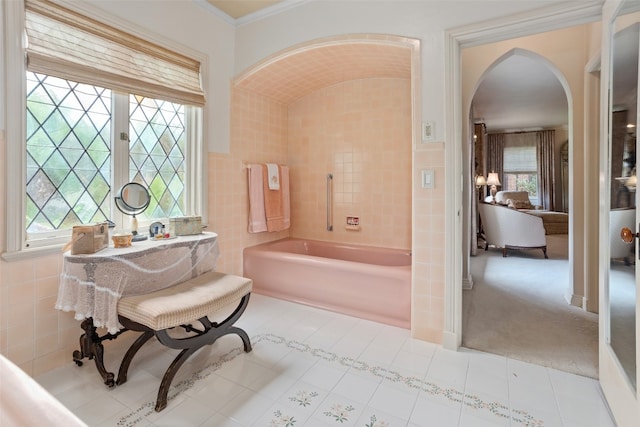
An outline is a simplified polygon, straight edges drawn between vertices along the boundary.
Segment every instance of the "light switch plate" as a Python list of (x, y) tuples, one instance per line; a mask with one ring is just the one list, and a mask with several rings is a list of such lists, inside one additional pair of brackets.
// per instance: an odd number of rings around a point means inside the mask
[(435, 139), (434, 124), (433, 122), (423, 122), (422, 125), (422, 138), (423, 142), (429, 141), (433, 141)]
[(425, 169), (421, 171), (421, 180), (422, 188), (434, 188), (434, 171), (430, 169)]

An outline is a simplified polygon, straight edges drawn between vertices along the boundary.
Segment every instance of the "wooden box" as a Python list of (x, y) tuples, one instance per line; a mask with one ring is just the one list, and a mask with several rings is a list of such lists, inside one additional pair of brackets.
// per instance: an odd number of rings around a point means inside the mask
[(74, 226), (72, 230), (71, 253), (72, 255), (81, 254), (90, 254), (95, 253), (107, 247), (109, 243), (109, 237), (108, 222), (98, 224)]

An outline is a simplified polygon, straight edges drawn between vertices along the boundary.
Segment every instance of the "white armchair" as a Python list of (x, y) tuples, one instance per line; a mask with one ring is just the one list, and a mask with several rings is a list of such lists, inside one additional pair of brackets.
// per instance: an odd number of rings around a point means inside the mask
[(542, 249), (545, 258), (548, 258), (545, 233), (545, 229), (541, 218), (530, 214), (498, 205), (484, 203), (480, 203), (478, 207), (481, 219), (486, 244), (484, 249), (487, 250), (489, 245), (502, 248), (503, 256), (506, 257), (508, 249)]

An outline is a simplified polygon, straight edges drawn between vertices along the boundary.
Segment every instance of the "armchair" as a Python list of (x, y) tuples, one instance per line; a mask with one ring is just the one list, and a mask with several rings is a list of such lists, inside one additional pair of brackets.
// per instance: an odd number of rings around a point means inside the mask
[(485, 251), (491, 245), (502, 249), (503, 257), (507, 257), (507, 249), (542, 249), (545, 259), (548, 258), (545, 233), (545, 229), (541, 218), (527, 213), (494, 204), (480, 203), (478, 207), (483, 227), (485, 238)]

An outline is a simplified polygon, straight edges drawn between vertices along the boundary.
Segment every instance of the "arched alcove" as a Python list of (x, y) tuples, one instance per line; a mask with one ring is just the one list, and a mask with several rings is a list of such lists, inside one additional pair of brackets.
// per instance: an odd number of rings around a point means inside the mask
[[(221, 259), (223, 265), (229, 261), (227, 270), (241, 272), (242, 248), (285, 237), (302, 237), (323, 240), (412, 249), (413, 232), (413, 149), (416, 135), (420, 135), (420, 107), (415, 100), (419, 98), (419, 41), (397, 36), (364, 34), (325, 38), (304, 43), (274, 54), (239, 74), (232, 82), (231, 103), (231, 142), (229, 155), (213, 154), (213, 168), (229, 171), (223, 177), (237, 176), (229, 186), (211, 182), (215, 200), (237, 199), (237, 205), (230, 210), (213, 202), (211, 216), (218, 225), (216, 229), (229, 229), (232, 259)], [(250, 234), (246, 230), (246, 216), (248, 211), (245, 164), (275, 162), (290, 165), (292, 228), (286, 232)], [(334, 174), (334, 232), (325, 229), (325, 176), (328, 171)], [(361, 226), (360, 232), (346, 231), (344, 214), (360, 216)]]

